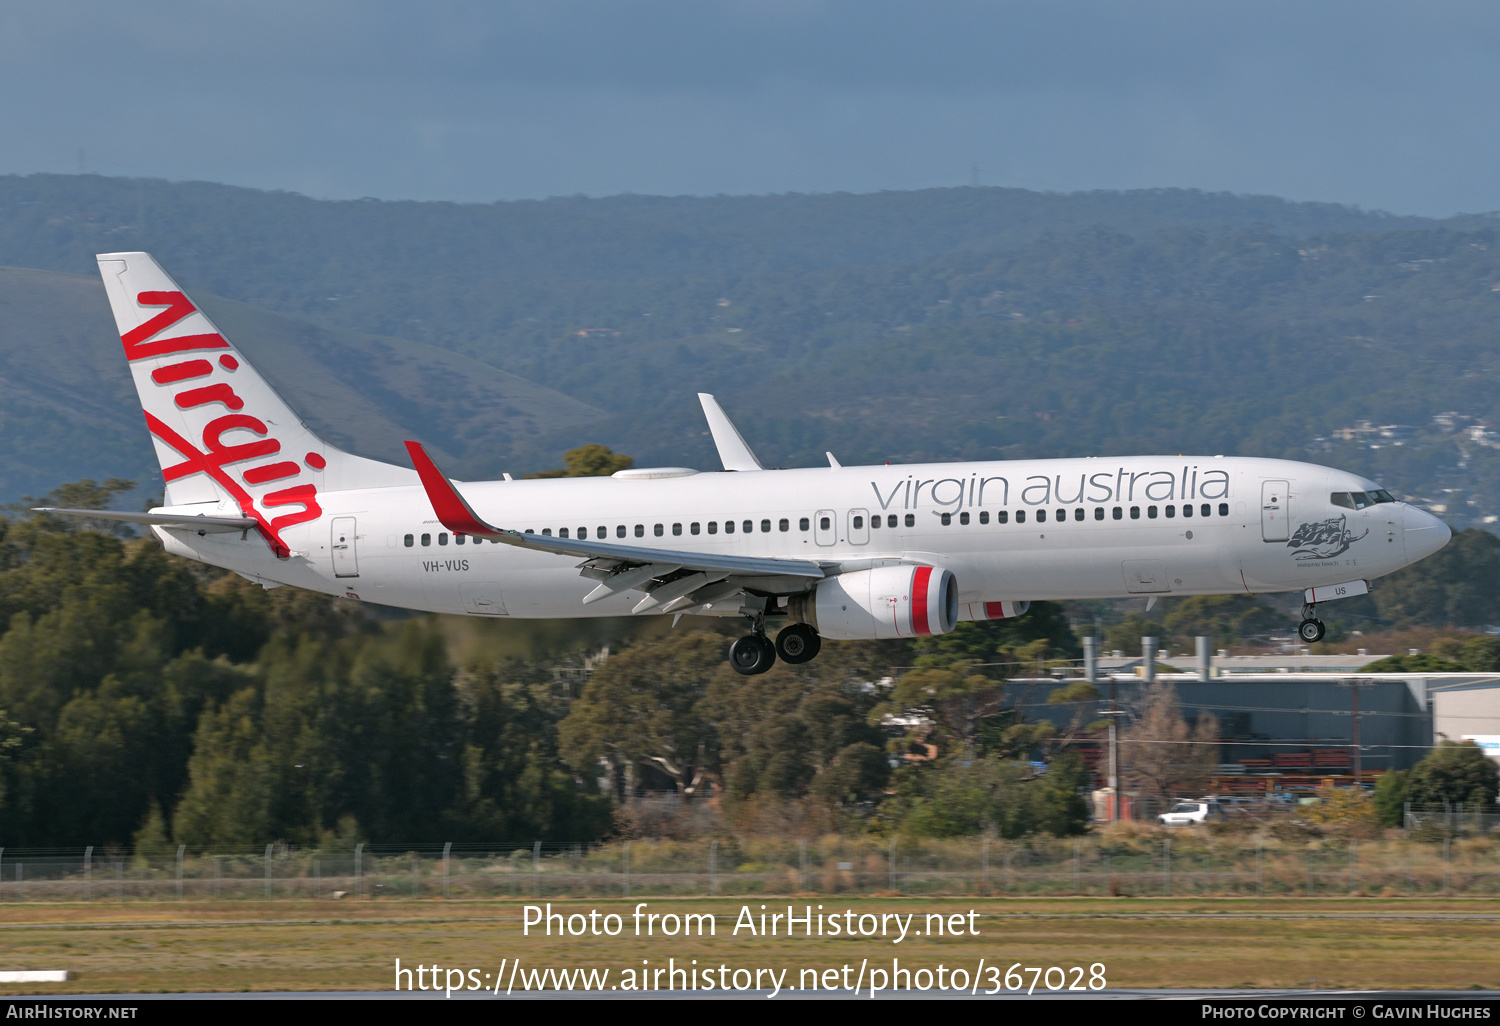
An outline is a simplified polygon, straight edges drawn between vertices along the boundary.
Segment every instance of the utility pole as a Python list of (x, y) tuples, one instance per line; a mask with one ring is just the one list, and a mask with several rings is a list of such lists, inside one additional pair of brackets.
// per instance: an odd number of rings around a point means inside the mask
[(1352, 768), (1356, 786), (1362, 786), (1362, 752), (1360, 732), (1360, 713), (1358, 696), (1360, 688), (1373, 682), (1368, 679), (1351, 678), (1343, 679), (1341, 686), (1349, 687), (1351, 694), (1351, 744), (1353, 749)]

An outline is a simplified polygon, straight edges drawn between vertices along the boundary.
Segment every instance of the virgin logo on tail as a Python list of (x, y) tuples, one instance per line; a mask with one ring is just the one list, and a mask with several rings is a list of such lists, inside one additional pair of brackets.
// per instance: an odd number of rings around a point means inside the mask
[[(291, 460), (261, 462), (251, 466), (238, 465), (279, 455), (282, 443), (270, 436), (266, 423), (242, 411), (246, 405), (228, 380), (208, 380), (229, 377), (240, 367), (237, 358), (225, 352), (214, 361), (197, 357), (166, 364), (153, 371), (150, 378), (159, 386), (167, 388), (176, 407), (183, 410), (221, 404), (226, 413), (206, 423), (197, 444), (185, 438), (147, 410), (144, 415), (152, 435), (183, 457), (183, 462), (162, 469), (167, 483), (200, 473), (206, 474), (236, 500), (242, 513), (255, 521), (257, 529), (280, 559), (291, 554), (279, 533), (287, 527), (317, 519), (322, 515), (315, 483), (297, 483), (260, 495), (258, 502), (244, 486), (260, 486), (301, 476), (304, 466)], [(144, 291), (136, 296), (139, 306), (167, 308), (121, 337), (128, 361), (231, 348), (221, 335), (213, 333), (154, 340), (159, 334), (197, 310), (182, 292)], [(251, 442), (226, 443), (222, 436), (238, 429), (259, 437)], [(326, 465), (323, 456), (310, 452), (304, 456), (305, 467), (320, 471)], [(293, 505), (301, 508), (269, 519), (263, 510)]]

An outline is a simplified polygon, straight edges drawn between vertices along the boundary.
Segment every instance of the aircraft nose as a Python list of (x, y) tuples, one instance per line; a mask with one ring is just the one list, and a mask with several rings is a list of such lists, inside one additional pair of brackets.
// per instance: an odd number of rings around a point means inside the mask
[(1408, 504), (1402, 504), (1402, 524), (1407, 560), (1412, 563), (1434, 553), (1446, 546), (1452, 535), (1451, 529), (1443, 521), (1429, 513)]

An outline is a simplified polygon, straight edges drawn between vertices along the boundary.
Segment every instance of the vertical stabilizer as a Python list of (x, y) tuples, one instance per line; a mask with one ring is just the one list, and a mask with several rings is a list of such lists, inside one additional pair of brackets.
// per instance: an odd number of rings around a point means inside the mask
[(166, 484), (168, 506), (214, 503), (252, 517), (277, 556), (289, 555), (281, 531), (321, 516), (318, 494), (333, 490), (415, 484), (416, 476), (410, 470), (347, 454), (317, 437), (147, 253), (99, 254), (99, 267)]

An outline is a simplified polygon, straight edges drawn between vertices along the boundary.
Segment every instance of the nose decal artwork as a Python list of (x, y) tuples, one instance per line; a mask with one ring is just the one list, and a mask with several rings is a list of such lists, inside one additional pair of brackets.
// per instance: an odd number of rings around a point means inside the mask
[(1319, 522), (1310, 522), (1299, 525), (1286, 546), (1297, 550), (1292, 555), (1298, 561), (1333, 559), (1345, 552), (1356, 542), (1368, 535), (1368, 529), (1356, 537), (1349, 528), (1346, 514)]

